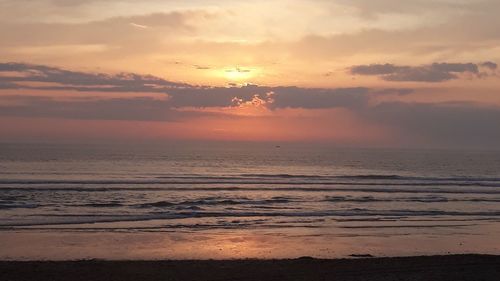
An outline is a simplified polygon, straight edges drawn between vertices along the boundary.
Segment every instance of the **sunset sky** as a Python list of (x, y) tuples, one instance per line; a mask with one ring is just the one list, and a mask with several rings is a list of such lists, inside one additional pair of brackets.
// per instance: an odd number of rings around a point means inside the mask
[(0, 0), (0, 141), (65, 141), (210, 140), (322, 142), (343, 145), (396, 147), (447, 147), (500, 148), (500, 55), (500, 1), (494, 0), (290, 0), (286, 1), (194, 0)]

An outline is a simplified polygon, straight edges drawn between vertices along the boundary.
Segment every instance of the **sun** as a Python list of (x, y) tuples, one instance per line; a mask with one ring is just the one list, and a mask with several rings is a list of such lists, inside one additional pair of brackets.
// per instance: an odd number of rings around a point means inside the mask
[(243, 81), (251, 78), (254, 77), (256, 71), (255, 69), (247, 68), (233, 67), (235, 68), (224, 69), (223, 75), (226, 79), (234, 81)]

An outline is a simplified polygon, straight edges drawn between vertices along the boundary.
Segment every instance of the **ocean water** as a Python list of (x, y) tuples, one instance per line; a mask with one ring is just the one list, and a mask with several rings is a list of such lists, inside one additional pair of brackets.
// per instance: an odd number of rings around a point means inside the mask
[(306, 255), (321, 257), (336, 257), (362, 253), (378, 255), (399, 255), (476, 252), (500, 254), (500, 152), (483, 151), (337, 148), (324, 145), (228, 143), (153, 144), (151, 145), (108, 145), (0, 144), (0, 259), (141, 258), (191, 258), (292, 257)]

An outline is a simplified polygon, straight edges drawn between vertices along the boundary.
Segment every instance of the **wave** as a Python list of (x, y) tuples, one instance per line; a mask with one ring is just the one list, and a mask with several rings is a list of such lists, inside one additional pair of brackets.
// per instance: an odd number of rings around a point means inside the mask
[(368, 182), (309, 182), (305, 181), (289, 182), (273, 182), (251, 181), (203, 181), (205, 182), (193, 181), (188, 182), (184, 181), (90, 181), (63, 181), (65, 180), (57, 181), (0, 181), (0, 190), (5, 189), (14, 189), (17, 187), (5, 187), (1, 185), (25, 185), (29, 186), (40, 185), (109, 185), (115, 186), (120, 185), (192, 185), (246, 185), (290, 185), (319, 186), (317, 185), (328, 186), (336, 185), (367, 186), (419, 186), (423, 187), (430, 186), (445, 186), (468, 187), (478, 186), (479, 187), (500, 187), (500, 183), (478, 182), (422, 182), (400, 183), (394, 183), (386, 182), (382, 183)]
[(49, 219), (53, 216), (49, 214), (43, 214), (43, 220), (35, 221), (24, 221), (0, 222), (0, 228), (7, 229), (18, 226), (66, 225), (75, 224), (85, 224), (104, 223), (123, 222), (178, 219), (193, 218), (237, 218), (239, 219), (249, 217), (271, 217), (275, 218), (280, 217), (292, 218), (305, 217), (313, 218), (338, 217), (360, 217), (364, 216), (405, 217), (441, 217), (445, 216), (454, 217), (489, 217), (496, 218), (500, 217), (500, 211), (479, 211), (473, 212), (455, 211), (433, 210), (428, 211), (408, 210), (369, 210), (356, 208), (348, 210), (314, 211), (306, 212), (257, 212), (253, 211), (245, 212), (220, 212), (198, 211), (185, 211), (173, 213), (152, 213), (145, 215), (124, 215), (120, 216), (108, 215), (83, 214), (79, 215), (56, 215), (54, 219)]
[[(129, 227), (120, 226), (102, 227), (98, 227), (94, 226), (86, 228), (66, 226), (53, 227), (40, 225), (36, 226), (17, 226), (11, 228), (18, 230), (55, 231), (60, 232), (66, 231), (73, 232), (104, 232), (108, 231), (119, 232), (138, 232), (177, 232), (182, 229), (188, 230), (213, 230), (222, 229), (226, 230), (243, 229), (250, 229), (289, 228), (320, 228), (324, 226), (306, 221), (304, 222), (288, 222), (268, 223), (241, 222), (235, 223), (231, 222), (215, 223), (176, 224), (170, 224), (159, 226), (151, 226)], [(478, 224), (471, 223), (467, 224), (436, 224), (430, 225), (426, 224), (418, 225), (375, 225), (353, 226), (339, 226), (340, 229), (386, 229), (397, 228), (401, 229), (410, 228), (459, 228), (475, 226)], [(334, 236), (340, 235), (345, 236), (378, 236), (382, 235), (385, 237), (399, 235), (408, 235), (410, 234), (389, 233), (385, 234), (375, 233), (356, 233), (330, 234), (327, 235)]]
[(416, 225), (365, 225), (343, 226), (339, 226), (339, 228), (354, 229), (371, 229), (392, 228), (449, 228), (466, 227), (475, 226), (478, 224), (474, 224), (470, 223), (471, 224), (444, 224), (430, 225), (426, 224)]
[(116, 201), (102, 202), (89, 202), (85, 203), (61, 202), (57, 203), (51, 202), (40, 202), (32, 203), (20, 202), (0, 203), (0, 210), (17, 209), (34, 209), (38, 208), (43, 209), (47, 207), (64, 208), (94, 208), (98, 209), (103, 208), (127, 208), (130, 212), (139, 209), (190, 210), (203, 210), (215, 207), (222, 207), (228, 211), (238, 210), (230, 206), (241, 206), (242, 209), (262, 209), (282, 211), (287, 210), (300, 210), (304, 208), (305, 204), (314, 204), (325, 202), (334, 204), (351, 203), (355, 203), (362, 207), (363, 204), (394, 203), (424, 203), (428, 204), (435, 203), (500, 203), (500, 197), (476, 197), (450, 198), (443, 196), (378, 197), (372, 196), (340, 196), (324, 196), (324, 198), (312, 198), (294, 199), (286, 197), (275, 197), (266, 199), (233, 198), (215, 197), (211, 197), (180, 201), (170, 200), (172, 201), (157, 201), (142, 203), (128, 203)]
[(412, 186), (416, 187), (421, 186), (446, 186), (469, 187), (475, 186), (484, 187), (500, 187), (500, 179), (496, 178), (468, 178), (464, 177), (448, 178), (403, 177), (394, 175), (369, 175), (347, 176), (334, 176), (330, 177), (322, 176), (289, 175), (285, 177), (284, 175), (261, 175), (257, 178), (245, 177), (184, 177), (180, 176), (160, 178), (134, 179), (83, 179), (79, 180), (67, 179), (63, 180), (57, 179), (0, 179), (0, 190), (6, 186), (14, 187), (24, 186), (47, 185), (84, 185), (88, 186), (101, 185), (113, 186), (126, 185), (235, 185), (240, 186), (251, 185), (287, 185), (294, 186), (299, 185), (316, 186), (320, 185), (325, 186), (339, 185), (356, 186)]
[(102, 203), (93, 203), (77, 204), (73, 204), (70, 206), (83, 207), (89, 207), (104, 208), (108, 208), (121, 207), (126, 206), (125, 204), (117, 202), (104, 202)]
[(382, 202), (410, 202), (431, 203), (454, 202), (500, 202), (500, 198), (450, 198), (439, 196), (412, 197), (406, 197), (384, 198), (378, 198), (371, 196), (354, 197), (352, 196), (327, 196), (324, 200), (328, 202), (350, 202), (359, 203)]
[(8, 204), (2, 203), (0, 203), (0, 210), (17, 209), (32, 209), (37, 208), (40, 206), (37, 204), (12, 204), (6, 203)]
[(439, 178), (411, 177), (407, 176), (395, 175), (370, 175), (372, 174), (364, 175), (365, 174), (357, 175), (336, 175), (332, 176), (324, 175), (311, 175), (289, 174), (240, 174), (238, 175), (244, 178), (252, 177), (261, 178), (296, 178), (319, 179), (357, 179), (362, 180), (366, 179), (379, 180), (404, 180), (427, 179), (431, 180), (434, 179), (441, 179)]
[(241, 187), (228, 186), (226, 187), (205, 187), (201, 186), (179, 187), (92, 187), (82, 186), (70, 187), (0, 187), (0, 191), (46, 192), (114, 192), (118, 191), (135, 192), (153, 191), (151, 192), (170, 191), (182, 192), (199, 191), (275, 191), (298, 192), (335, 192), (392, 193), (441, 194), (489, 194), (491, 195), (500, 194), (500, 189), (466, 189), (460, 188), (456, 189), (450, 188), (424, 188), (420, 189), (402, 188), (365, 187), (353, 188), (335, 187), (331, 186), (325, 187), (282, 187), (278, 186), (264, 187), (251, 187), (253, 186)]
[(331, 176), (327, 175), (313, 175), (291, 174), (239, 174), (238, 176), (245, 178), (249, 177), (266, 178), (297, 178), (320, 179), (342, 179), (365, 180), (408, 180), (443, 181), (500, 181), (500, 177), (471, 177), (467, 176), (447, 177), (431, 177), (411, 176), (407, 176), (392, 174), (368, 174), (346, 175), (335, 175)]
[[(302, 210), (308, 205), (325, 202), (335, 204), (350, 203), (354, 203), (361, 207), (366, 206), (370, 208), (377, 206), (381, 203), (423, 203), (427, 204), (440, 203), (500, 203), (500, 198), (450, 198), (439, 196), (409, 197), (381, 198), (370, 196), (325, 196), (324, 200), (317, 198), (306, 200), (270, 199), (255, 200), (247, 199), (203, 199), (179, 201), (156, 201), (143, 203), (103, 202), (93, 202), (76, 204), (69, 202), (54, 203), (52, 202), (20, 203), (0, 204), (0, 210), (19, 209), (33, 209), (46, 210), (46, 208), (63, 208), (67, 211), (72, 210), (79, 212), (92, 209), (105, 212), (109, 209), (122, 208), (119, 210), (125, 210), (132, 213), (142, 210), (146, 210), (181, 211), (186, 210), (197, 211), (216, 210), (222, 208), (228, 212), (247, 210), (268, 210), (279, 211)], [(78, 214), (72, 214), (72, 216), (81, 216)], [(61, 216), (68, 216), (68, 214), (61, 214)], [(342, 208), (346, 205), (338, 205)], [(26, 216), (32, 216), (27, 213)]]
[(289, 203), (292, 201), (290, 198), (282, 197), (273, 197), (269, 199), (259, 200), (254, 200), (247, 198), (243, 198), (231, 199), (216, 197), (209, 197), (205, 198), (201, 198), (196, 200), (188, 200), (179, 202), (175, 202), (161, 201), (136, 205), (138, 207), (144, 208), (157, 207), (161, 208), (166, 207), (170, 207), (186, 205), (193, 206), (201, 206), (205, 205), (210, 206), (236, 205), (249, 205), (247, 204), (261, 205), (284, 204)]

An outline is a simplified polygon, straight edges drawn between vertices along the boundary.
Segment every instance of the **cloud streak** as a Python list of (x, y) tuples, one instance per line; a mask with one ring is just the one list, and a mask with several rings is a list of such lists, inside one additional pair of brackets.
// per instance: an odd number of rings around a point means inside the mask
[(485, 62), (480, 64), (470, 63), (435, 63), (427, 65), (415, 66), (405, 66), (390, 64), (380, 64), (360, 65), (354, 66), (349, 69), (350, 73), (354, 75), (376, 76), (386, 81), (392, 81), (403, 82), (407, 81), (418, 82), (442, 82), (451, 80), (460, 79), (462, 75), (469, 75), (475, 78), (487, 76), (492, 74), (491, 72), (497, 69), (497, 64), (493, 62)]
[(142, 15), (128, 16), (118, 16), (94, 21), (72, 23), (52, 21), (48, 22), (9, 22), (0, 24), (0, 33), (2, 34), (1, 47), (32, 47), (66, 45), (83, 45), (96, 44), (125, 49), (136, 50), (149, 51), (161, 47), (164, 39), (170, 36), (178, 36), (195, 33), (197, 27), (191, 22), (206, 20), (211, 15), (202, 11), (187, 11), (185, 12), (155, 13)]
[[(7, 83), (12, 87), (21, 89), (60, 90), (95, 91), (124, 92), (157, 92), (172, 88), (189, 87), (188, 84), (172, 82), (150, 75), (141, 75), (133, 73), (121, 73), (113, 75), (98, 73), (93, 73), (76, 71), (72, 71), (50, 66), (19, 63), (0, 63), (0, 82)], [(21, 83), (24, 82), (32, 82), (55, 83), (60, 84), (57, 86), (30, 86)]]

